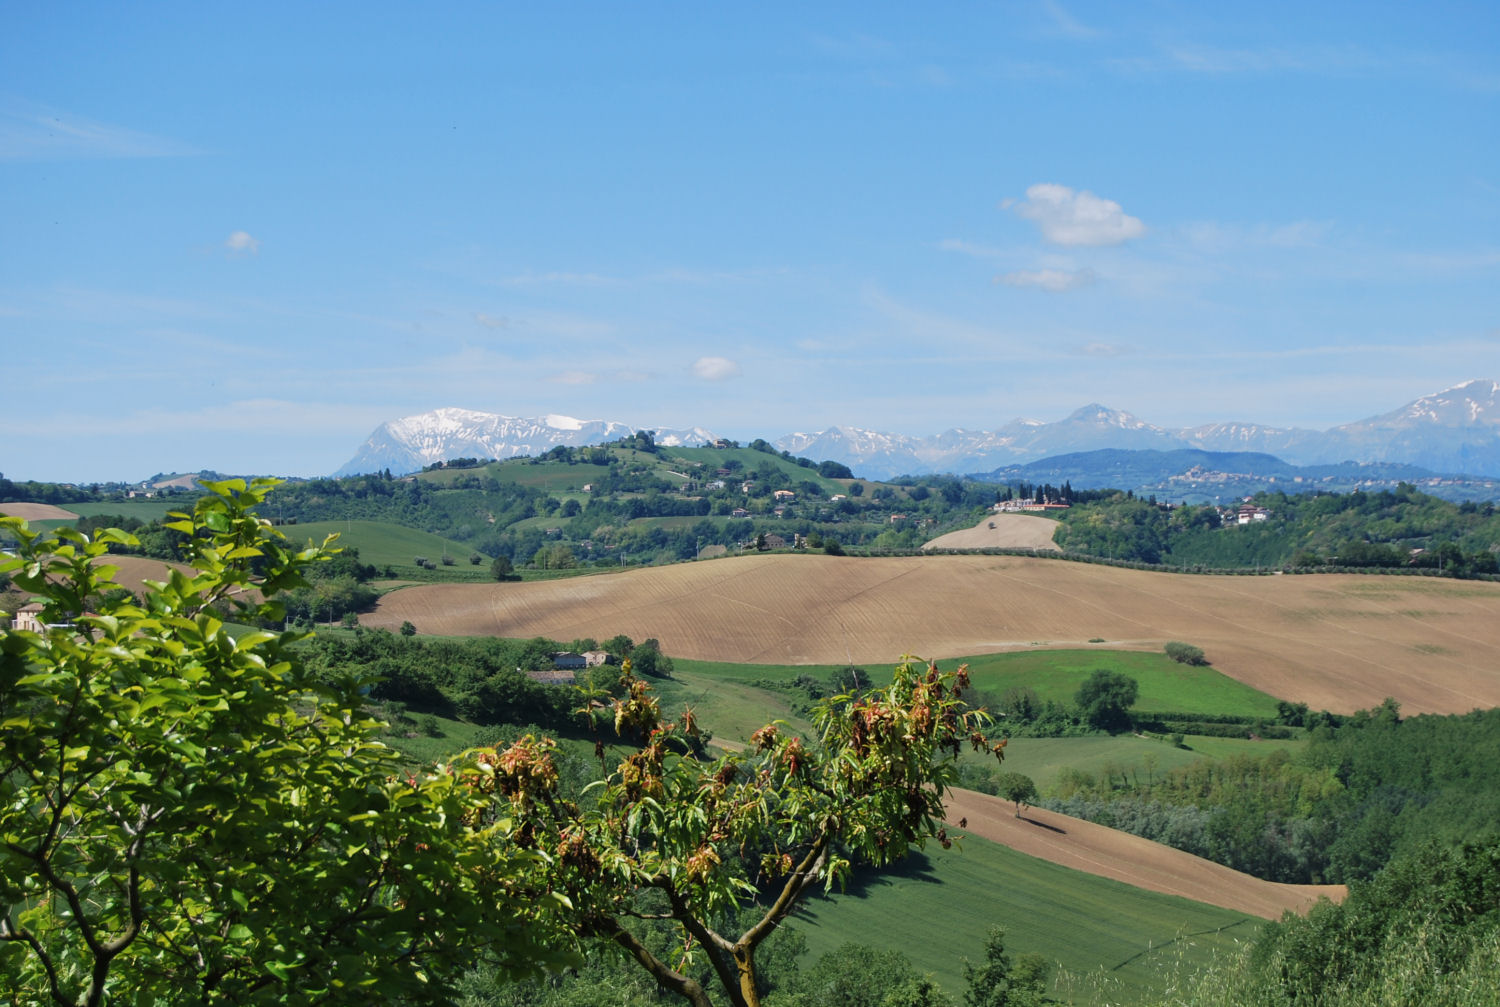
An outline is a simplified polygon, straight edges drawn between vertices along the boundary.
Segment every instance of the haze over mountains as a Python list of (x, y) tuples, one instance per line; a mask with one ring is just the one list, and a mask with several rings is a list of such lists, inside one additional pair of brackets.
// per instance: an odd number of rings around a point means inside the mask
[[(1179, 429), (1159, 427), (1130, 414), (1093, 403), (1052, 424), (1019, 418), (994, 431), (953, 429), (925, 438), (838, 425), (816, 433), (789, 433), (773, 442), (777, 448), (804, 457), (842, 462), (862, 477), (880, 479), (902, 474), (981, 473), (1061, 455), (1104, 450), (1257, 452), (1300, 466), (1336, 464), (1343, 461), (1401, 463), (1436, 472), (1475, 475), (1500, 474), (1500, 382), (1473, 379), (1382, 414), (1321, 431), (1233, 421)], [(502, 458), (540, 454), (557, 445), (580, 446), (613, 440), (637, 428), (618, 421), (583, 421), (556, 415), (527, 419), (449, 408), (383, 423), (336, 474), (345, 475), (384, 470), (405, 474), (438, 461), (461, 457)], [(658, 443), (683, 447), (713, 443), (714, 433), (698, 427), (682, 430), (657, 430)]]

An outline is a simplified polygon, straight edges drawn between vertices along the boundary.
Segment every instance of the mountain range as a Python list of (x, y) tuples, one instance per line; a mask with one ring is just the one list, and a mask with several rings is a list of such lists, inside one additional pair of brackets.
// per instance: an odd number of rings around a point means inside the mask
[[(1233, 421), (1180, 429), (1156, 426), (1125, 412), (1090, 403), (1055, 423), (1017, 419), (993, 431), (954, 429), (932, 436), (910, 436), (837, 425), (815, 433), (790, 433), (774, 441), (776, 448), (804, 457), (841, 462), (865, 478), (884, 479), (900, 474), (983, 473), (1059, 455), (1105, 450), (1248, 452), (1268, 454), (1295, 465), (1326, 465), (1346, 462), (1415, 464), (1430, 471), (1474, 475), (1500, 474), (1500, 382), (1472, 379), (1383, 414), (1320, 431)], [(631, 433), (637, 427), (614, 421), (584, 421), (557, 415), (527, 419), (449, 408), (383, 423), (336, 475), (377, 471), (410, 472), (437, 461), (460, 457), (503, 458), (539, 454), (557, 445), (579, 446), (612, 440)], [(697, 447), (715, 440), (712, 431), (697, 428), (655, 431), (659, 444)]]

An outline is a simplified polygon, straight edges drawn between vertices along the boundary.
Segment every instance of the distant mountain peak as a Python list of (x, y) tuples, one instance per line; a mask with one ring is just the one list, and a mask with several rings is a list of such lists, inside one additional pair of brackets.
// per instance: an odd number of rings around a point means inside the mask
[[(336, 475), (351, 475), (387, 469), (400, 474), (418, 470), (424, 466), (458, 457), (505, 458), (542, 454), (554, 447), (594, 445), (630, 435), (637, 428), (615, 421), (583, 420), (558, 413), (534, 418), (516, 417), (452, 407), (445, 407), (387, 422), (378, 427)], [(696, 446), (713, 441), (712, 433), (696, 428), (686, 431), (658, 431), (661, 442), (681, 446)]]
[[(1415, 400), (1395, 410), (1324, 431), (1274, 427), (1248, 422), (1220, 422), (1182, 429), (1159, 428), (1127, 412), (1091, 402), (1054, 423), (1018, 418), (993, 431), (952, 428), (928, 437), (875, 431), (843, 423), (819, 431), (788, 434), (775, 441), (776, 448), (809, 458), (844, 463), (866, 478), (887, 478), (901, 474), (986, 472), (1047, 457), (1100, 450), (1195, 450), (1270, 454), (1296, 465), (1336, 464), (1345, 461), (1412, 464), (1434, 471), (1474, 475), (1500, 474), (1500, 381), (1472, 379)], [(529, 419), (448, 407), (382, 424), (338, 475), (383, 470), (407, 472), (454, 457), (511, 457), (540, 454), (558, 445), (578, 446), (601, 443), (628, 435), (641, 426), (553, 414)], [(666, 446), (695, 446), (712, 443), (716, 436), (699, 426), (682, 430), (656, 430), (658, 442)]]

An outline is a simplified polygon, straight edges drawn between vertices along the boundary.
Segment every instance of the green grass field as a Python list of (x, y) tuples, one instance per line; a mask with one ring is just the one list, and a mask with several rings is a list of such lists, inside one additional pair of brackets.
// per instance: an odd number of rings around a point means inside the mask
[[(437, 573), (445, 579), (489, 581), (490, 577), (488, 558), (477, 565), (470, 565), (469, 558), (475, 551), (468, 546), (430, 533), (383, 522), (354, 520), (309, 522), (285, 526), (281, 529), (292, 542), (314, 541), (320, 543), (326, 535), (336, 533), (340, 536), (335, 545), (358, 548), (361, 562), (382, 566), (391, 565), (403, 576), (413, 576), (417, 579), (429, 580)], [(439, 564), (438, 571), (425, 571), (420, 576), (414, 559), (420, 555)], [(451, 566), (440, 565), (445, 551), (457, 561)]]
[(163, 518), (170, 511), (192, 513), (195, 497), (173, 497), (168, 498), (135, 499), (118, 502), (82, 503), (64, 505), (64, 509), (85, 517), (104, 515), (116, 515), (134, 518), (147, 523)]
[(998, 696), (1013, 685), (1033, 689), (1041, 699), (1070, 704), (1080, 685), (1097, 669), (1107, 669), (1135, 678), (1140, 690), (1133, 708), (1138, 711), (1214, 713), (1273, 718), (1277, 715), (1277, 699), (1234, 680), (1206, 666), (1198, 667), (1180, 664), (1159, 653), (1096, 650), (1042, 650), (958, 659), (968, 663), (975, 687)]
[(1255, 935), (1262, 922), (1244, 914), (1156, 893), (1068, 869), (968, 835), (956, 849), (945, 851), (935, 845), (891, 870), (850, 885), (848, 892), (810, 901), (793, 924), (806, 935), (811, 959), (850, 941), (901, 950), (922, 970), (932, 973), (955, 1000), (963, 996), (962, 959), (982, 960), (984, 935), (991, 924), (1006, 927), (1008, 952), (1038, 952), (1069, 974), (1072, 994), (1066, 989), (1054, 994), (1066, 1002), (1097, 1003), (1097, 989), (1107, 987), (1109, 1003), (1145, 1003), (1178, 968), (1199, 966)]

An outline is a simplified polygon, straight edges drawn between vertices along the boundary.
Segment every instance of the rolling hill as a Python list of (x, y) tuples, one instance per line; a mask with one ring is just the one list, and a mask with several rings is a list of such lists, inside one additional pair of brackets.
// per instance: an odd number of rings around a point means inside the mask
[(861, 559), (815, 555), (757, 555), (550, 582), (428, 585), (389, 593), (361, 623), (394, 629), (409, 619), (424, 634), (528, 636), (658, 638), (670, 655), (707, 660), (765, 663), (887, 663), (904, 653), (943, 657), (1043, 648), (1088, 647), (1094, 639), (1113, 649), (1157, 650), (1170, 639), (1202, 646), (1217, 670), (1266, 693), (1335, 712), (1353, 712), (1394, 696), (1406, 712), (1460, 713), (1500, 705), (1500, 670), (1492, 657), (1500, 647), (1500, 584), (1423, 578), (1346, 575), (1239, 577), (1196, 577), (1022, 557), (966, 555)]

